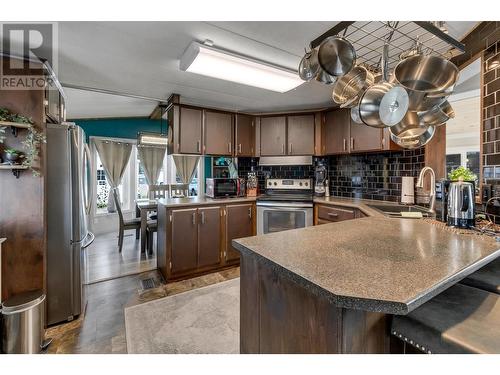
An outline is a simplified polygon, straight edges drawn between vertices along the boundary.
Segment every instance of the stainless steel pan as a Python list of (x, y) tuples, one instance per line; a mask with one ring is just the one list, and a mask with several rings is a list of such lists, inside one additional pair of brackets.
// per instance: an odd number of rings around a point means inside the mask
[(320, 68), (315, 78), (316, 80), (317, 81), (327, 85), (331, 85), (335, 83), (337, 79), (336, 77), (330, 75), (326, 72), (320, 67)]
[(408, 95), (405, 89), (400, 86), (386, 81), (388, 72), (387, 66), (388, 46), (384, 45), (382, 60), (382, 74), (383, 78), (380, 82), (369, 87), (362, 96), (359, 102), (359, 111), (360, 117), (363, 123), (369, 126), (380, 128), (396, 125), (403, 119), (407, 111), (409, 102)]
[(435, 133), (435, 126), (421, 126), (414, 132), (406, 130), (406, 135), (398, 136), (393, 133), (395, 130), (393, 129), (394, 127), (389, 128), (390, 136), (392, 141), (398, 145), (404, 148), (409, 149), (414, 149), (419, 148), (423, 146), (429, 142), (433, 137)]
[(424, 124), (437, 126), (445, 124), (449, 119), (455, 118), (455, 113), (450, 103), (447, 100), (442, 103), (436, 106), (430, 110), (425, 112), (418, 112), (419, 121)]
[(317, 76), (318, 73), (321, 68), (320, 68), (317, 56), (317, 50), (314, 49), (309, 52), (307, 52), (301, 60), (298, 71), (300, 78), (305, 81), (309, 81)]
[(343, 38), (336, 36), (332, 36), (325, 39), (320, 45), (318, 52), (318, 60), (321, 67), (325, 72), (333, 76), (341, 76), (348, 73), (355, 65), (356, 59), (356, 53), (354, 48), (350, 42)]
[(332, 96), (334, 102), (341, 105), (341, 107), (346, 107), (354, 103), (357, 98), (370, 86), (374, 83), (374, 77), (372, 73), (362, 66), (356, 66), (344, 76), (338, 78), (334, 86)]
[(415, 111), (427, 111), (445, 101), (447, 97), (451, 94), (458, 79), (459, 71), (457, 67), (451, 62), (438, 56), (433, 56), (415, 55), (406, 58), (398, 63), (394, 71), (395, 80), (404, 87), (408, 92), (410, 100), (409, 109)]

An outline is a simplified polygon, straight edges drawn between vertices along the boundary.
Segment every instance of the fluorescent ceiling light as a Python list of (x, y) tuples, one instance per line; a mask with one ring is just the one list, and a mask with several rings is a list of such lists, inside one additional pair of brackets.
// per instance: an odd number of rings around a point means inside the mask
[(304, 83), (300, 78), (296, 72), (251, 59), (224, 51), (218, 50), (212, 47), (195, 42), (192, 42), (186, 50), (180, 60), (180, 69), (186, 71), (225, 80), (247, 85), (283, 93), (288, 91)]
[(139, 133), (138, 136), (138, 145), (141, 146), (147, 146), (145, 145), (154, 146), (161, 146), (166, 147), (168, 144), (168, 139), (166, 135), (150, 133)]

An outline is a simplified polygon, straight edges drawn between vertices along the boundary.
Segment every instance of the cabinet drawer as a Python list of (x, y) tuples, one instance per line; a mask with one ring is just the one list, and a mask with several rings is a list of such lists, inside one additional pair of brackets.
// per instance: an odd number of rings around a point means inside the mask
[(353, 219), (356, 217), (355, 209), (343, 208), (330, 206), (326, 206), (320, 205), (318, 208), (318, 219), (326, 220), (329, 221), (334, 222)]

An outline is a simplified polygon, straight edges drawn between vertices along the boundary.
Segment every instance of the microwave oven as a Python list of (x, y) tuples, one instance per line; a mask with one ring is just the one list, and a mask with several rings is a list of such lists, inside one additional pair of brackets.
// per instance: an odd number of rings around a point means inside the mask
[(206, 178), (206, 196), (213, 198), (242, 197), (246, 195), (245, 188), (245, 180), (241, 178)]

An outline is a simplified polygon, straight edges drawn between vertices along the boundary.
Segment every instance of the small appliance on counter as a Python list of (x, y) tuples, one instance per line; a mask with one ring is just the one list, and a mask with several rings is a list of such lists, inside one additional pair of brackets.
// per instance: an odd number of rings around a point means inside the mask
[(328, 175), (326, 167), (322, 161), (318, 161), (318, 162), (315, 168), (314, 177), (315, 175), (314, 194), (316, 196), (321, 196), (319, 197), (325, 196), (326, 191), (327, 187), (327, 179)]
[(240, 197), (245, 196), (245, 180), (241, 178), (206, 178), (206, 195), (211, 198), (217, 198)]
[(473, 182), (458, 181), (449, 183), (447, 211), (447, 225), (462, 228), (470, 228), (475, 226), (475, 210), (474, 208), (475, 204), (474, 200), (475, 196), (474, 191), (475, 191)]
[(415, 203), (414, 181), (414, 177), (404, 176), (403, 178), (402, 176), (401, 198), (401, 203), (404, 204), (409, 204), (411, 205)]

